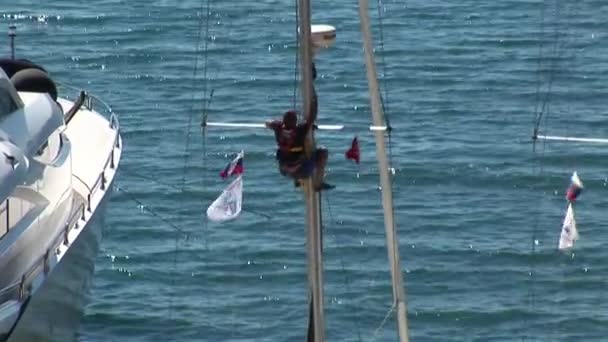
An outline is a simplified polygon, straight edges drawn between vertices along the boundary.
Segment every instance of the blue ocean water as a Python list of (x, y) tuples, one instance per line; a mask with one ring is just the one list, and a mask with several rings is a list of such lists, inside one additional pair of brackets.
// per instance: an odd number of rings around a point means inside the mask
[[(607, 237), (605, 147), (598, 145), (539, 143), (533, 153), (531, 141), (535, 111), (547, 112), (541, 129), (550, 134), (604, 137), (608, 43), (604, 22), (608, 9), (604, 2), (512, 1), (507, 2), (387, 0), (382, 3), (382, 30), (379, 24), (376, 2), (371, 6), (379, 67), (391, 126), (391, 158), (396, 171), (394, 188), (396, 215), (408, 303), (410, 333), (412, 341), (603, 341), (608, 334), (608, 306), (604, 242)], [(276, 172), (272, 134), (258, 130), (208, 130), (203, 138), (200, 128), (204, 99), (214, 92), (207, 112), (212, 121), (260, 121), (276, 117), (294, 104), (295, 8), (292, 1), (209, 2), (212, 20), (204, 21), (206, 1), (108, 0), (95, 2), (21, 0), (0, 9), (0, 24), (17, 23), (17, 55), (43, 64), (58, 81), (87, 89), (105, 99), (119, 115), (125, 147), (117, 189), (107, 210), (105, 238), (97, 260), (94, 285), (80, 334), (80, 341), (302, 341), (307, 325), (306, 251), (302, 194)], [(356, 2), (313, 1), (313, 22), (335, 25), (338, 35), (336, 45), (317, 56), (320, 122), (347, 125), (344, 133), (318, 132), (318, 141), (330, 149), (328, 181), (337, 185), (324, 202), (327, 337), (332, 341), (395, 341), (394, 317), (381, 326), (392, 302), (373, 137), (365, 130), (371, 121)], [(217, 173), (238, 150), (245, 149), (245, 210), (239, 220), (221, 225), (204, 222), (204, 211), (225, 185)], [(564, 191), (575, 169), (587, 187), (575, 209), (581, 237), (572, 253), (555, 250), (565, 206)], [(343, 153), (357, 134), (363, 151), (360, 168), (343, 158)]]

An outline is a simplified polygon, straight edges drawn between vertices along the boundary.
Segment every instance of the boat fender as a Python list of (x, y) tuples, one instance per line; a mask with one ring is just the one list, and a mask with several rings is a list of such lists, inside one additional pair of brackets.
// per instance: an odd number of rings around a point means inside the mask
[(29, 68), (20, 71), (16, 73), (11, 77), (11, 81), (18, 91), (22, 91), (42, 93), (48, 93), (55, 102), (57, 100), (58, 92), (55, 84), (45, 72), (39, 69)]

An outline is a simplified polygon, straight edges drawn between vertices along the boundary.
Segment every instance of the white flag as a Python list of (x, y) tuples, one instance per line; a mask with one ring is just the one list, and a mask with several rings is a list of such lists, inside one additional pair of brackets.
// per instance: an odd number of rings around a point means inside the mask
[(207, 210), (207, 216), (211, 221), (222, 222), (234, 219), (240, 214), (242, 207), (242, 197), (243, 185), (242, 176), (238, 176), (227, 188), (223, 190), (222, 194), (211, 204)]
[(574, 216), (573, 208), (572, 203), (568, 203), (567, 211), (564, 220), (560, 236), (559, 245), (559, 249), (564, 249), (571, 248), (579, 237)]

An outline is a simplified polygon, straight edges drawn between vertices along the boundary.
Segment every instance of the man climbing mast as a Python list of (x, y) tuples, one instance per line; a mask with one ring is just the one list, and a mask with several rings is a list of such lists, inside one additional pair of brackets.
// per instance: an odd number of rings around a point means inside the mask
[[(313, 96), (310, 115), (308, 115), (305, 123), (298, 123), (297, 112), (294, 110), (289, 110), (284, 113), (282, 120), (267, 121), (266, 127), (273, 130), (278, 147), (276, 154), (280, 173), (284, 176), (292, 177), (297, 188), (300, 184), (299, 180), (314, 175), (315, 179), (313, 181), (314, 186), (317, 191), (331, 189), (335, 187), (324, 182), (325, 169), (328, 158), (328, 150), (324, 148), (317, 148), (308, 158), (305, 149), (305, 140), (307, 135), (311, 128), (314, 128), (314, 123), (317, 117), (318, 107), (317, 95), (313, 84)], [(316, 80), (316, 69), (314, 63), (312, 65), (312, 72), (313, 80)]]

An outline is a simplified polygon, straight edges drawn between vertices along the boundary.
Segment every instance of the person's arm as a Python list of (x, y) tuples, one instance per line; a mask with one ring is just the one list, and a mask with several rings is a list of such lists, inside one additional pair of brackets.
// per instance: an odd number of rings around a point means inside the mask
[(312, 97), (310, 111), (310, 115), (307, 116), (306, 120), (306, 125), (307, 131), (314, 127), (314, 125), (316, 120), (318, 109), (318, 104), (317, 95), (313, 84), (312, 91), (313, 92)]
[(265, 124), (266, 128), (273, 129), (271, 130), (276, 130), (281, 124), (281, 122), (276, 120), (267, 120)]

